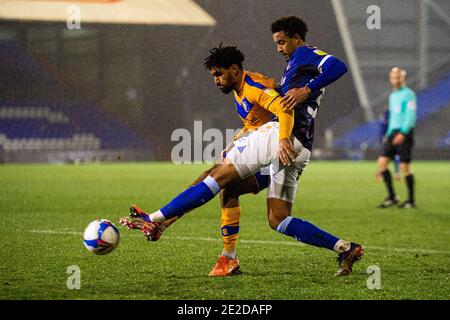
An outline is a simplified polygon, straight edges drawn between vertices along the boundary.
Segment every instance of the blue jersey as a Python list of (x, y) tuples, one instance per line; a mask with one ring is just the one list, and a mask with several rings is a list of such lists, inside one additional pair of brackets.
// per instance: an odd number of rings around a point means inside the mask
[(311, 93), (307, 99), (295, 107), (295, 121), (293, 131), (293, 135), (301, 142), (303, 146), (310, 150), (312, 149), (314, 134), (314, 120), (316, 116), (320, 102), (325, 90), (325, 86), (335, 81), (348, 71), (346, 65), (335, 57), (313, 47), (305, 45), (296, 49), (289, 59), (280, 84), (280, 89), (283, 96), (289, 89), (307, 86), (311, 89)]

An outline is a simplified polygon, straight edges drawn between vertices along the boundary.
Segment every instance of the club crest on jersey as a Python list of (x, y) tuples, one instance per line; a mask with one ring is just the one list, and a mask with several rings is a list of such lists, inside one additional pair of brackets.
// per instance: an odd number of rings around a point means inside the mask
[(238, 112), (238, 113), (242, 119), (246, 119), (248, 115), (253, 107), (253, 104), (249, 102), (245, 97), (241, 102), (238, 102), (236, 99), (235, 102), (236, 108)]
[(415, 110), (417, 108), (416, 103), (415, 101), (410, 101), (409, 103), (408, 101), (407, 108), (411, 110)]
[(252, 105), (245, 100), (243, 100), (241, 106), (242, 104), (242, 106), (247, 113), (250, 112), (250, 111), (252, 107)]

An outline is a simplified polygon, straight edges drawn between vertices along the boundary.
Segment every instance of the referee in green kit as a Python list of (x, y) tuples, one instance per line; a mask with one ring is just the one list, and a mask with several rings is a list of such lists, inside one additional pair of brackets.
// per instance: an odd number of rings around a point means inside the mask
[[(416, 121), (416, 96), (413, 90), (407, 87), (405, 83), (406, 71), (394, 66), (389, 75), (389, 80), (392, 86), (392, 91), (389, 97), (389, 109), (388, 128), (385, 136), (383, 140), (383, 148), (382, 153), (377, 162), (378, 167), (377, 176), (383, 179), (388, 195), (385, 199), (379, 206), (381, 208), (388, 208), (398, 205), (402, 208), (415, 208), (414, 179), (410, 166), (412, 155), (414, 129)], [(394, 159), (397, 153), (400, 157), (400, 168), (406, 182), (408, 193), (407, 200), (399, 205), (399, 198), (396, 196), (393, 185), (391, 172), (388, 168), (389, 162)]]

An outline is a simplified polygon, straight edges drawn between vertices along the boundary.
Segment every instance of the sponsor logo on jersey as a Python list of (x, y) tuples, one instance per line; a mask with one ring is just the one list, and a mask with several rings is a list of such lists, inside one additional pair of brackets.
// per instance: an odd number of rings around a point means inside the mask
[(314, 50), (314, 54), (315, 53), (320, 56), (325, 56), (328, 54), (326, 52), (319, 50)]

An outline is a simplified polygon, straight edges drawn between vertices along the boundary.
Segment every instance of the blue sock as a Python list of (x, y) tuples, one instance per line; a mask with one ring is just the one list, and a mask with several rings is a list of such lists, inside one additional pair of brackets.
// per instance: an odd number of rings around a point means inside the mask
[(219, 192), (221, 188), (214, 179), (210, 175), (201, 182), (195, 185), (190, 187), (173, 199), (173, 200), (163, 207), (160, 210), (166, 219), (169, 219), (181, 215), (187, 211), (194, 209), (201, 206), (211, 200)]
[(332, 235), (320, 229), (314, 225), (306, 221), (296, 218), (288, 217), (281, 222), (277, 228), (278, 232), (285, 234), (294, 238), (297, 240), (307, 244), (319, 247), (323, 247), (332, 250), (339, 239)]

